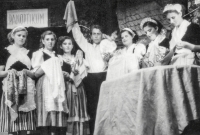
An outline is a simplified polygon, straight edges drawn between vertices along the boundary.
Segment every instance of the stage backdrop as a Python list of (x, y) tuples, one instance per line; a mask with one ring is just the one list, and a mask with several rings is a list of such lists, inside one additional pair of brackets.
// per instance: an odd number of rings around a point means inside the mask
[(139, 4), (138, 3), (124, 2), (118, 2), (117, 13), (118, 21), (120, 29), (122, 29), (126, 27), (130, 28), (133, 30), (137, 31), (137, 32), (139, 35), (140, 36), (144, 34), (144, 33), (140, 28), (140, 23), (144, 17), (151, 17), (158, 20), (159, 21), (168, 29), (171, 29), (168, 22), (167, 21), (163, 16), (162, 12), (164, 4), (172, 2), (169, 0), (165, 0), (165, 3), (162, 3), (158, 2), (155, 0), (156, 1), (151, 1)]

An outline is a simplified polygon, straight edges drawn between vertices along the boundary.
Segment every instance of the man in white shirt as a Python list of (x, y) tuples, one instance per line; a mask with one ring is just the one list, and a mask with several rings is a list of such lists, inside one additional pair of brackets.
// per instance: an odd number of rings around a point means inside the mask
[(93, 25), (91, 28), (91, 37), (93, 44), (89, 43), (86, 38), (85, 38), (81, 32), (78, 24), (77, 23), (73, 25), (72, 32), (74, 38), (76, 42), (83, 51), (84, 51), (86, 60), (89, 64), (89, 68), (88, 75), (83, 81), (84, 85), (85, 85), (85, 89), (87, 97), (87, 100), (88, 112), (90, 116), (90, 120), (89, 122), (91, 134), (93, 134), (96, 115), (97, 106), (99, 97), (99, 94), (101, 83), (105, 80), (106, 76), (106, 72), (104, 71), (105, 67), (105, 63), (104, 59), (109, 59), (109, 55), (107, 58), (106, 55), (103, 60), (103, 58), (100, 51), (100, 47), (99, 45), (102, 39), (102, 30), (100, 26), (98, 25)]

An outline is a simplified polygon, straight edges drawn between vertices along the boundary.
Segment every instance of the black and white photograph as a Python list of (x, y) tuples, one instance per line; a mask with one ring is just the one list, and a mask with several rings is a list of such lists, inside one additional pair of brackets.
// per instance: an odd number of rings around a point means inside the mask
[(200, 135), (200, 0), (0, 0), (0, 123), (0, 135)]

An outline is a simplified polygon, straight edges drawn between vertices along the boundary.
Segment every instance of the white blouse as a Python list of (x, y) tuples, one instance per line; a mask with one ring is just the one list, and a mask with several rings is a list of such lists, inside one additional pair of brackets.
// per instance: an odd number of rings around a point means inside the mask
[(127, 48), (122, 48), (124, 49), (117, 50), (113, 57), (111, 58), (108, 65), (107, 76), (106, 80), (109, 80), (114, 79), (118, 77), (122, 76), (133, 71), (135, 71), (139, 69), (140, 68), (140, 64), (139, 64), (141, 59), (144, 55), (146, 51), (146, 47), (142, 44), (136, 45), (137, 44), (133, 44)]
[(92, 44), (88, 42), (86, 38), (85, 38), (80, 30), (80, 29), (77, 23), (76, 23), (72, 29), (72, 33), (75, 40), (79, 47), (83, 50), (85, 54), (85, 58), (88, 63), (89, 63), (90, 69), (87, 71), (90, 73), (94, 73), (105, 72), (105, 70), (104, 70), (106, 65), (105, 61), (104, 61), (100, 51), (100, 45), (98, 45), (94, 43)]

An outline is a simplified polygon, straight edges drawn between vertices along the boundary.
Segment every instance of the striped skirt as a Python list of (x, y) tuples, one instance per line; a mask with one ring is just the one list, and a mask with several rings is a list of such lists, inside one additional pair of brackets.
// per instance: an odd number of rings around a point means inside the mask
[(10, 112), (9, 114), (9, 109), (5, 103), (5, 97), (3, 92), (1, 100), (0, 113), (0, 132), (16, 132), (26, 130), (36, 130), (36, 110), (35, 110), (28, 112), (18, 112), (18, 116), (16, 120), (15, 121), (11, 121)]
[(84, 122), (89, 121), (90, 118), (89, 117), (87, 110), (87, 102), (85, 93), (84, 89), (83, 84), (80, 84), (80, 85), (77, 89), (74, 84), (70, 82), (66, 82), (67, 91), (66, 95), (67, 93), (67, 98), (69, 110), (69, 116), (67, 121), (70, 122)]
[(89, 128), (89, 124), (88, 122), (90, 118), (89, 117), (87, 110), (87, 102), (85, 93), (84, 88), (82, 82), (78, 88), (76, 88), (74, 84), (70, 82), (66, 82), (67, 94), (66, 92), (68, 104), (69, 110), (69, 115), (67, 121), (67, 135), (89, 135), (90, 133)]
[(67, 131), (66, 135), (91, 135), (93, 134), (90, 134), (89, 125), (89, 123), (87, 122), (68, 122)]

